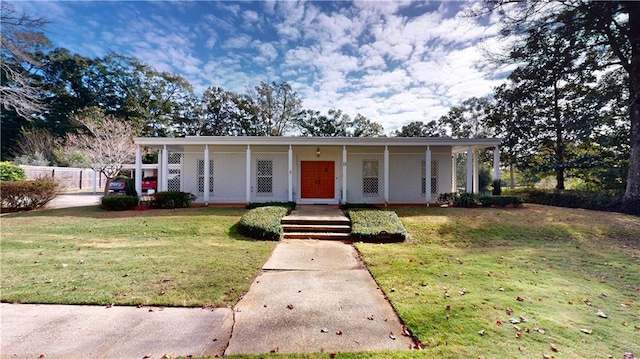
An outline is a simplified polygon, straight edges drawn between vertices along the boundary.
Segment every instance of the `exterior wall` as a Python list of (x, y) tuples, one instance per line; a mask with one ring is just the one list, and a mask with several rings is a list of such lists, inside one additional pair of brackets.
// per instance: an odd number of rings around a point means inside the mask
[[(437, 147), (431, 146), (432, 176), (436, 178), (436, 193), (422, 193), (424, 169), (423, 164), (426, 158), (426, 147), (389, 147), (389, 203), (423, 203), (436, 200), (439, 194), (452, 191), (452, 167), (451, 148), (444, 146)], [(299, 203), (336, 203), (342, 199), (343, 172), (342, 167), (342, 146), (292, 146), (292, 177), (293, 200)], [(347, 203), (373, 203), (385, 203), (384, 146), (347, 146)], [(287, 201), (289, 188), (288, 159), (288, 146), (251, 146), (250, 201), (257, 202)], [(246, 146), (209, 146), (210, 174), (210, 186), (209, 203), (246, 203)], [(196, 195), (195, 203), (204, 203), (204, 155), (205, 146), (185, 146), (184, 152), (169, 152), (169, 190), (181, 190)], [(330, 199), (301, 199), (301, 165), (303, 161), (334, 161), (334, 197)], [(427, 179), (426, 187), (429, 192), (431, 180)], [(315, 155), (318, 148), (321, 156)], [(267, 185), (271, 191), (264, 191)]]

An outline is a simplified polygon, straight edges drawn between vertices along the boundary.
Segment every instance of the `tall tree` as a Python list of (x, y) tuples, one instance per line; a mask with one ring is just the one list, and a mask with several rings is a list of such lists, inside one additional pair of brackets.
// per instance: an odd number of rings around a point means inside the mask
[(348, 135), (352, 137), (377, 137), (384, 136), (384, 129), (382, 125), (369, 119), (359, 113), (355, 116), (354, 120), (349, 122), (350, 129)]
[(258, 110), (258, 116), (264, 128), (264, 132), (269, 136), (283, 136), (291, 129), (303, 112), (298, 94), (292, 88), (287, 82), (278, 83), (274, 82), (270, 83), (262, 82), (252, 90), (252, 97)]
[(394, 135), (398, 137), (443, 137), (447, 136), (446, 130), (442, 124), (439, 121), (433, 120), (426, 123), (419, 121), (413, 121), (408, 124), (403, 126), (398, 130), (394, 132)]
[(303, 136), (331, 137), (348, 136), (349, 117), (340, 110), (330, 109), (326, 115), (321, 114), (320, 111), (312, 110), (308, 110), (304, 111), (303, 116), (298, 120), (297, 125)]
[(539, 0), (513, 4), (511, 0), (487, 1), (489, 11), (497, 10), (503, 18), (503, 33), (521, 36), (526, 41), (528, 35), (536, 32), (532, 30), (537, 28), (564, 38), (573, 45), (570, 50), (584, 59), (590, 60), (589, 65), (584, 68), (594, 72), (610, 71), (621, 67), (626, 73), (625, 82), (628, 94), (629, 134), (627, 141), (630, 145), (629, 161), (625, 193), (624, 198), (640, 196), (640, 2), (632, 1), (614, 1), (608, 2), (581, 0), (561, 2), (550, 2)]
[(440, 123), (448, 128), (453, 138), (485, 138), (493, 135), (493, 129), (488, 123), (487, 118), (489, 107), (489, 98), (481, 98), (473, 97), (464, 101), (459, 105), (452, 107), (446, 115), (442, 116), (439, 120)]

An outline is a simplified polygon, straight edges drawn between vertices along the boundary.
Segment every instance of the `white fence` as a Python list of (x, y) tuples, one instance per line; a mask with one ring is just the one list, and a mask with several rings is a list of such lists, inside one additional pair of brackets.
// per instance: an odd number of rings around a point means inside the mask
[(44, 177), (49, 177), (54, 179), (59, 185), (61, 189), (92, 189), (95, 181), (96, 181), (96, 188), (103, 188), (106, 182), (106, 177), (96, 172), (92, 169), (67, 167), (37, 166), (20, 166), (25, 172), (28, 179), (36, 179)]

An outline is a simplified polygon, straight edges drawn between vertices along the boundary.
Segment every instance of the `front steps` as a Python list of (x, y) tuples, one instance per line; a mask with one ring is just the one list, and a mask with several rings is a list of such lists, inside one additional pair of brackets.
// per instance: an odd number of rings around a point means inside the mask
[(284, 239), (306, 239), (329, 240), (350, 240), (351, 222), (337, 206), (308, 206), (300, 205), (289, 215), (282, 218), (281, 223), (284, 233)]

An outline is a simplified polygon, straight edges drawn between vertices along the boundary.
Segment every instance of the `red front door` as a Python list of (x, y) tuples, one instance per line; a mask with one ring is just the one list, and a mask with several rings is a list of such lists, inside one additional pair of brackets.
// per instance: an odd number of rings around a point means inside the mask
[(301, 161), (301, 198), (335, 198), (335, 181), (334, 177), (335, 173), (335, 165), (334, 161)]

